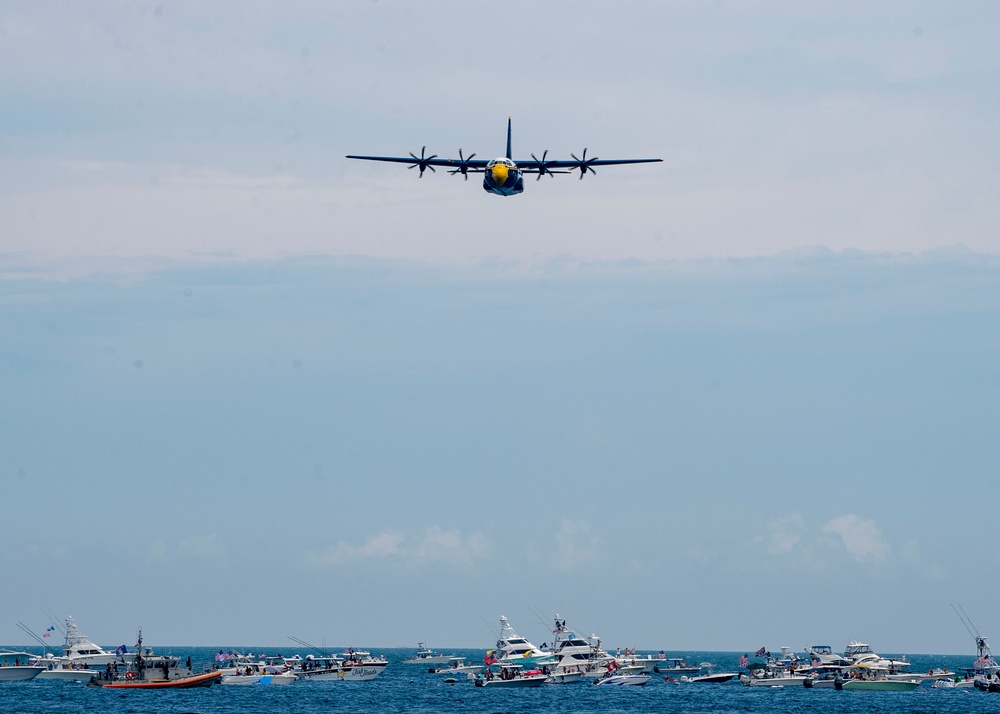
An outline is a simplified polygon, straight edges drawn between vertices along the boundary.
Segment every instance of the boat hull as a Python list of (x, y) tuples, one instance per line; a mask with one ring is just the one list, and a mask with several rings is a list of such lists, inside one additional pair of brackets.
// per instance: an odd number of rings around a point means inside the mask
[(620, 674), (610, 676), (596, 681), (594, 685), (603, 686), (642, 686), (648, 683), (651, 679), (648, 675), (640, 674)]
[(759, 687), (775, 687), (798, 686), (803, 686), (806, 678), (797, 676), (779, 677), (766, 677), (758, 678), (741, 675), (740, 680), (744, 686)]
[(223, 676), (220, 682), (221, 685), (240, 686), (281, 685), (287, 685), (297, 681), (298, 678), (292, 674), (281, 674), (275, 675), (267, 674), (259, 675), (229, 675)]
[(735, 672), (730, 672), (728, 673), (722, 673), (705, 675), (690, 677), (681, 677), (679, 681), (687, 683), (723, 683), (731, 681), (739, 675)]
[(849, 680), (843, 682), (839, 688), (848, 691), (912, 691), (920, 685), (920, 680)]
[(477, 678), (475, 682), (475, 686), (480, 687), (510, 688), (521, 688), (538, 687), (544, 685), (549, 678), (545, 675), (533, 675), (531, 676), (524, 676), (506, 680), (497, 678), (491, 679)]
[(369, 681), (376, 678), (385, 668), (385, 664), (379, 665), (361, 665), (345, 668), (314, 670), (298, 673), (301, 679), (312, 681)]
[(37, 666), (16, 666), (10, 666), (0, 667), (0, 682), (15, 681), (26, 681), (34, 679), (40, 674), (45, 671), (45, 667)]
[(65, 669), (57, 668), (55, 669), (47, 669), (39, 674), (36, 679), (41, 680), (72, 681), (77, 682), (89, 682), (93, 676), (99, 674), (99, 670), (75, 669)]
[(172, 689), (205, 687), (218, 683), (222, 676), (222, 671), (215, 671), (171, 680), (160, 679), (144, 681), (132, 680), (105, 682), (95, 682), (96, 686), (112, 689)]

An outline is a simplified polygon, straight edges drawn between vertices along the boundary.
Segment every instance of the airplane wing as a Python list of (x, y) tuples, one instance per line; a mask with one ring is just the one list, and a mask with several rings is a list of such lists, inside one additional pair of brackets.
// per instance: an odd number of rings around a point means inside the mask
[(540, 160), (532, 154), (532, 160), (516, 161), (517, 166), (525, 173), (551, 174), (562, 173), (570, 173), (574, 170), (579, 170), (581, 180), (588, 171), (597, 174), (593, 167), (602, 166), (662, 162), (661, 158), (621, 159), (601, 159), (597, 157), (587, 158), (587, 149), (584, 149), (581, 159), (571, 153), (572, 160), (547, 160), (547, 150)]
[(421, 177), (428, 167), (434, 172), (436, 167), (441, 167), (451, 169), (453, 173), (482, 172), (489, 161), (478, 159), (473, 159), (474, 153), (467, 158), (461, 157), (463, 152), (459, 151), (460, 159), (440, 158), (436, 155), (425, 156), (425, 146), (419, 158), (411, 152), (408, 157), (365, 156), (357, 155), (347, 155), (346, 158), (351, 159), (409, 164), (408, 168), (419, 168)]

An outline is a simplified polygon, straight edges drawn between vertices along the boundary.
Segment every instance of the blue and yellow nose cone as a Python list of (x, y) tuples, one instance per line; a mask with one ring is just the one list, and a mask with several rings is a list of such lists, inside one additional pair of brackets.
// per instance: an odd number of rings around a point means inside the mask
[(495, 164), (490, 171), (494, 182), (498, 185), (502, 185), (507, 181), (508, 175), (508, 167), (502, 164)]

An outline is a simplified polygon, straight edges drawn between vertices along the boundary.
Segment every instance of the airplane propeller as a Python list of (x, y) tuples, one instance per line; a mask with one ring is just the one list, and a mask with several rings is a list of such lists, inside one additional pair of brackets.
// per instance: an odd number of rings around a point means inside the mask
[(540, 180), (543, 174), (548, 174), (551, 178), (555, 173), (547, 168), (549, 162), (546, 161), (547, 154), (547, 150), (544, 150), (542, 159), (540, 161), (532, 152), (530, 155), (538, 164), (538, 174), (535, 181)]
[(596, 175), (596, 171), (591, 167), (591, 163), (598, 160), (598, 157), (591, 157), (588, 161), (587, 156), (587, 148), (585, 148), (582, 155), (582, 159), (576, 157), (575, 154), (570, 153), (572, 157), (577, 163), (576, 168), (580, 169), (580, 174), (579, 178), (582, 179), (588, 171)]
[(434, 173), (437, 170), (427, 162), (437, 157), (437, 155), (432, 155), (428, 157), (425, 157), (425, 152), (426, 146), (422, 147), (421, 155), (419, 158), (414, 155), (412, 151), (408, 154), (417, 162), (407, 167), (410, 169), (419, 167), (419, 177), (422, 178), (425, 170), (429, 167)]
[(448, 172), (453, 175), (457, 173), (461, 173), (466, 181), (468, 180), (468, 173), (469, 168), (468, 163), (475, 155), (475, 153), (471, 154), (468, 158), (463, 158), (462, 149), (459, 149), (460, 162), (458, 168), (457, 168)]

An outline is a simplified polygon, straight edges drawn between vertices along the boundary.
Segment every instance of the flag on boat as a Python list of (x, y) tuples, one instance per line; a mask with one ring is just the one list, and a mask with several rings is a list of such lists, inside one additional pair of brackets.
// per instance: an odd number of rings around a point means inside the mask
[(494, 650), (490, 650), (486, 653), (486, 657), (484, 659), (484, 663), (489, 666), (494, 664), (498, 661)]
[(749, 665), (749, 661), (747, 655), (742, 655), (739, 659), (739, 667), (746, 667)]
[(814, 658), (812, 661), (812, 667), (816, 668), (820, 666), (821, 664), (820, 660)]
[(760, 649), (755, 652), (755, 656), (759, 657), (764, 655), (766, 651), (766, 647), (761, 647)]
[(124, 644), (114, 649), (114, 654), (117, 656), (122, 656), (128, 652), (127, 648)]
[(532, 655), (531, 651), (530, 650), (523, 653), (522, 657), (526, 659), (531, 657)]
[(615, 659), (611, 659), (609, 663), (606, 666), (609, 672), (613, 672), (620, 667)]

